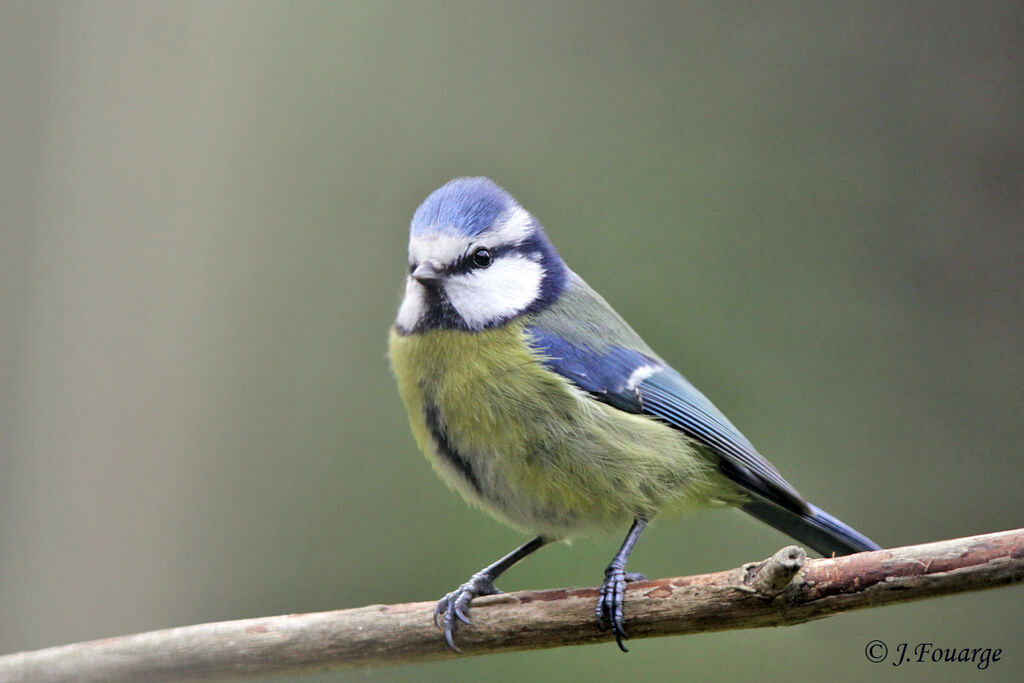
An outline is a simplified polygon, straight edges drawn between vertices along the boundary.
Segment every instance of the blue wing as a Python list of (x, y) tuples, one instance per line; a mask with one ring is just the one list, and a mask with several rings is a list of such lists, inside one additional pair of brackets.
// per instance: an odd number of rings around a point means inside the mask
[(547, 368), (564, 377), (596, 399), (628, 412), (651, 415), (661, 419), (709, 448), (719, 459), (718, 465), (723, 474), (743, 488), (802, 515), (808, 511), (807, 504), (797, 492), (709, 400), (681, 375), (647, 350), (641, 351), (596, 340), (592, 345), (576, 340), (572, 341), (545, 325), (543, 316), (527, 329)]

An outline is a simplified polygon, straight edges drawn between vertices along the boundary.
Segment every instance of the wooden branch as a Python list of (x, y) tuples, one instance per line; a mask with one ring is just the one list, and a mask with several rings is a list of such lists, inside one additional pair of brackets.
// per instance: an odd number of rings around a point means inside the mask
[[(789, 545), (767, 560), (729, 571), (631, 584), (626, 591), (626, 629), (633, 638), (801, 623), (845, 611), (1003, 585), (1024, 579), (1024, 529), (827, 559), (807, 560), (802, 549)], [(173, 681), (321, 671), (328, 668), (393, 664), (459, 657), (447, 648), (432, 619), (433, 601), (195, 625), (0, 656), (0, 681)], [(595, 587), (512, 593), (475, 599), (470, 613), (474, 626), (460, 626), (455, 639), (466, 656), (514, 650), (547, 648), (611, 640), (611, 633), (599, 630), (594, 621)]]

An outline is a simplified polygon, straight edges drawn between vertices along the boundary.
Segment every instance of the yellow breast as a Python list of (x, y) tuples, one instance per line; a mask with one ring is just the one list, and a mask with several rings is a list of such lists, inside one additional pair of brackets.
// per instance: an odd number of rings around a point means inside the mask
[(439, 473), (467, 498), (514, 526), (557, 539), (590, 527), (614, 527), (635, 516), (650, 517), (665, 506), (687, 500), (707, 502), (711, 490), (708, 467), (690, 440), (676, 430), (645, 416), (627, 413), (588, 397), (560, 376), (546, 369), (528, 344), (523, 324), (515, 321), (500, 327), (473, 333), (443, 330), (410, 335), (390, 334), (390, 357), (416, 440)]

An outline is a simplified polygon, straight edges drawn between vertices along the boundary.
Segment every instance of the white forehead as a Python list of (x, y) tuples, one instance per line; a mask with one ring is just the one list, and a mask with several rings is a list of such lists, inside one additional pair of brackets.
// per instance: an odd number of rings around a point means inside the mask
[(485, 246), (490, 248), (509, 245), (516, 245), (524, 241), (535, 229), (533, 219), (523, 207), (515, 206), (504, 213), (492, 228), (476, 236), (468, 236), (444, 229), (434, 229), (412, 235), (409, 244), (409, 261), (415, 264), (427, 261), (432, 261), (442, 264), (451, 264), (467, 253), (470, 247)]

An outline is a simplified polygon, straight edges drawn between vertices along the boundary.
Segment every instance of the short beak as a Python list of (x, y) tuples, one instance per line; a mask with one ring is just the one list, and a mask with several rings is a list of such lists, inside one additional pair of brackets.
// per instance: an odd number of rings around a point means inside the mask
[(440, 281), (443, 277), (438, 266), (434, 262), (426, 261), (417, 266), (413, 271), (411, 275), (414, 279), (424, 285), (433, 285)]

